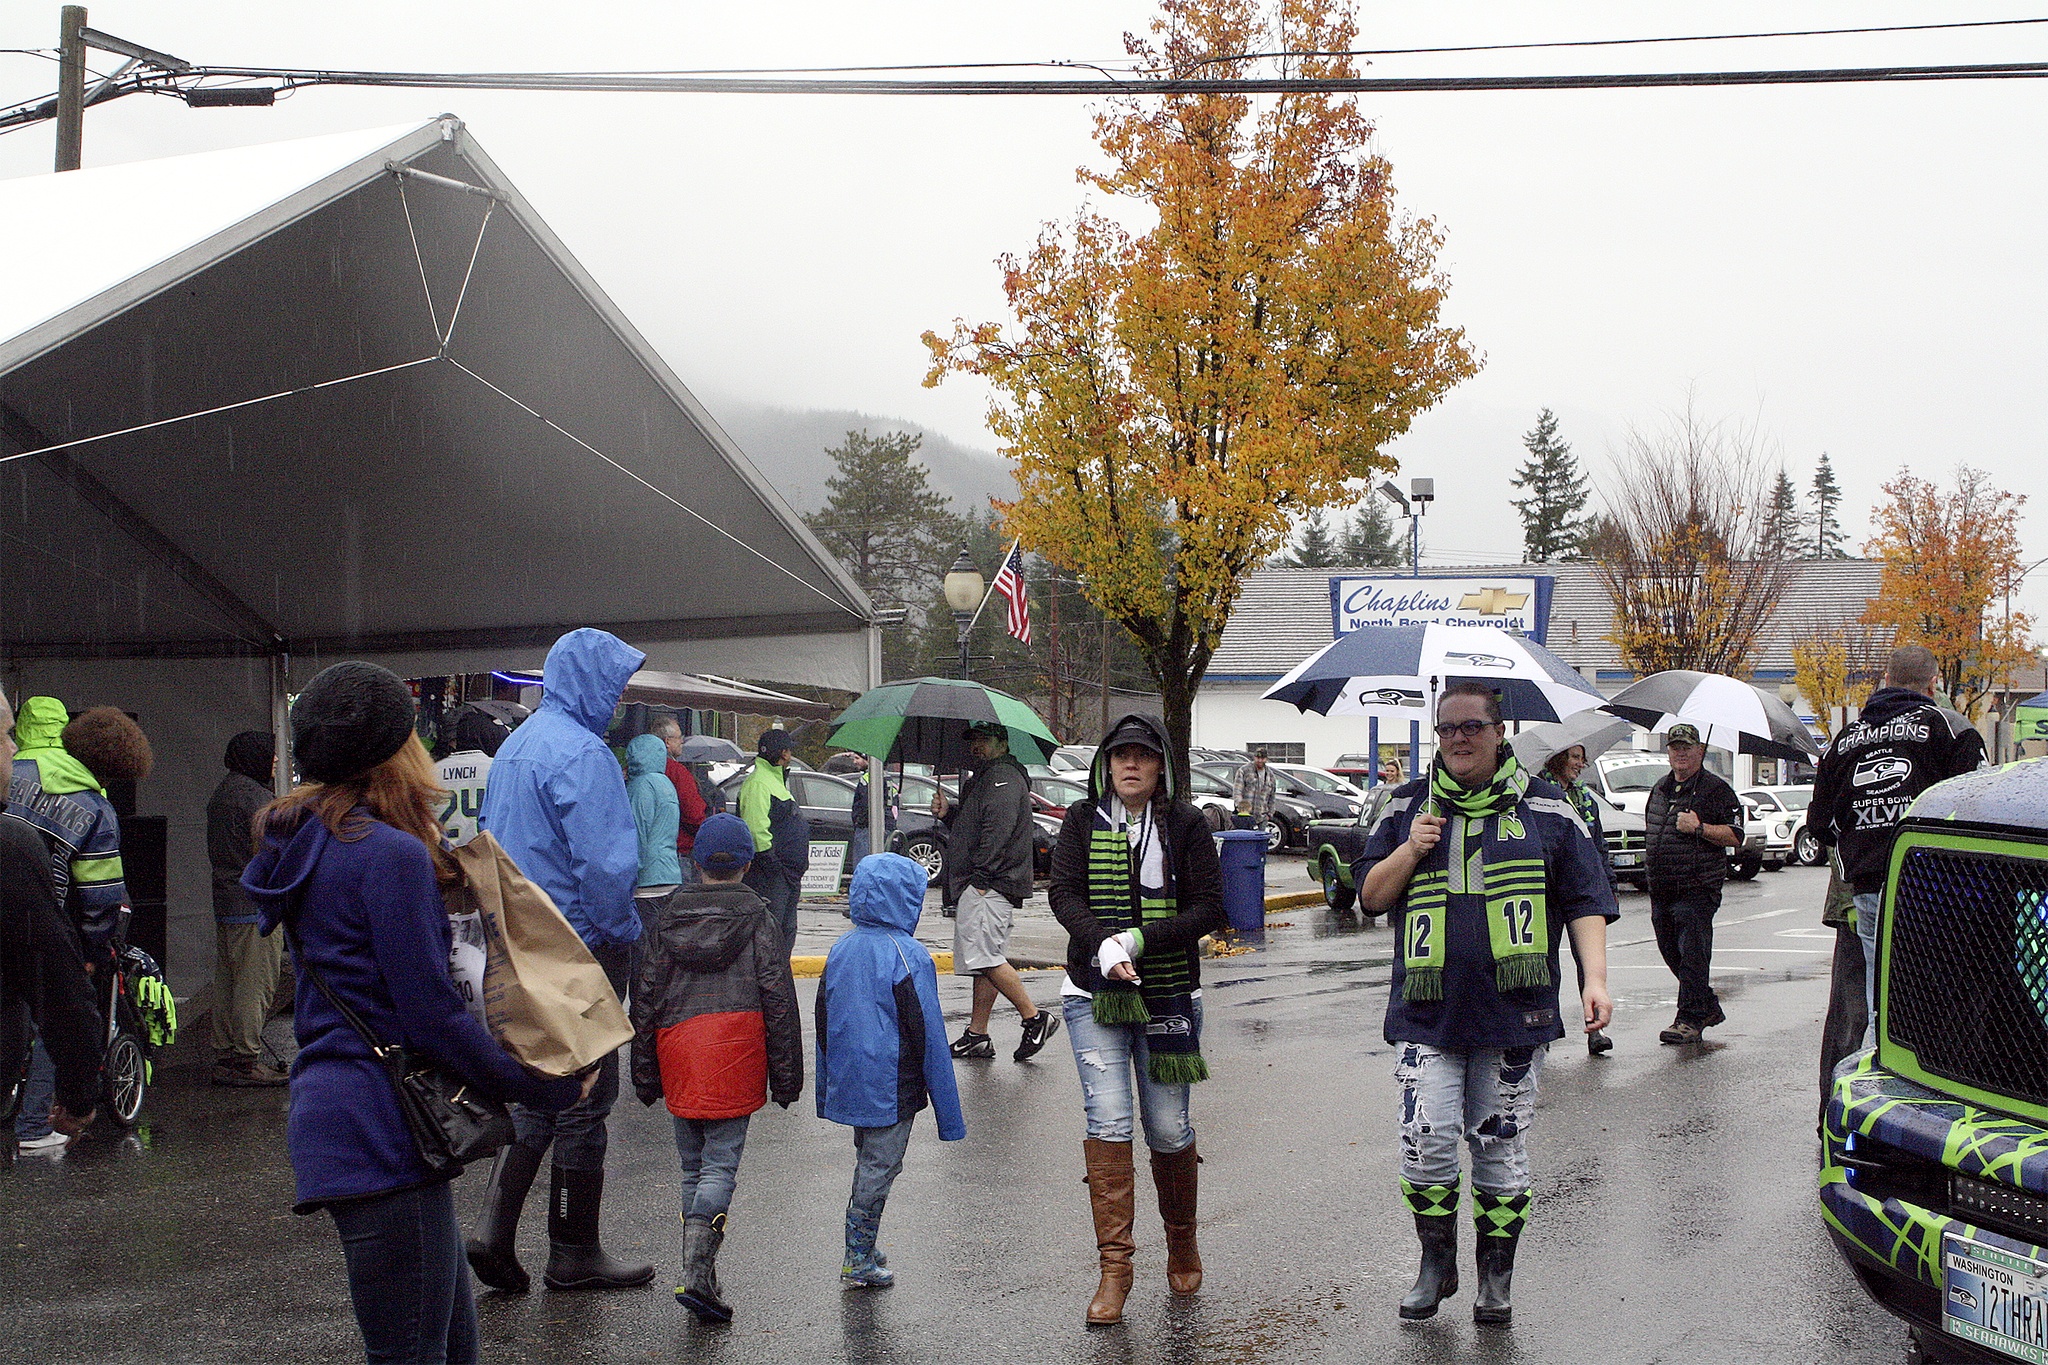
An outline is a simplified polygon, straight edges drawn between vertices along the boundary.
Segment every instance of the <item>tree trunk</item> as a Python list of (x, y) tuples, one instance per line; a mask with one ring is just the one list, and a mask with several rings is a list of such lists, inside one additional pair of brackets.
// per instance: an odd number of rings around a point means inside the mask
[(1159, 670), (1165, 724), (1168, 735), (1168, 762), (1171, 775), (1171, 789), (1185, 798), (1190, 786), (1189, 752), (1192, 705), (1199, 678), (1191, 678), (1184, 661), (1176, 661), (1181, 666)]

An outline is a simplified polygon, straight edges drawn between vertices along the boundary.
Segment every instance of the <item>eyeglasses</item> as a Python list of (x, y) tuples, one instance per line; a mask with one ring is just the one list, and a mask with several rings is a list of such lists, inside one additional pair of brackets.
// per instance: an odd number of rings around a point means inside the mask
[(1468, 739), (1475, 738), (1485, 730), (1492, 727), (1494, 723), (1490, 721), (1468, 720), (1457, 723), (1439, 722), (1433, 728), (1439, 738), (1446, 741), (1455, 736), (1461, 736)]

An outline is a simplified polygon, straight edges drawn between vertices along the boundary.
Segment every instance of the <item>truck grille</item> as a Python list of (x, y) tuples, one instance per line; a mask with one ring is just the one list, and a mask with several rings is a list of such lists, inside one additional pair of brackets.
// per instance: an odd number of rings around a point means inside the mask
[(1610, 856), (1620, 852), (1630, 852), (1641, 854), (1645, 847), (1645, 838), (1642, 832), (1633, 830), (1604, 830), (1603, 835), (1606, 849)]
[[(2048, 1111), (2048, 849), (2008, 840), (1985, 840), (1986, 847), (1957, 848), (1964, 840), (1909, 831), (1900, 836), (1906, 848), (1891, 895), (1884, 1026), (1885, 1043), (1912, 1050), (1917, 1068), (1930, 1078), (1971, 1087), (1990, 1099), (2006, 1098), (2037, 1115)], [(1881, 1065), (1906, 1061), (1880, 1052)]]

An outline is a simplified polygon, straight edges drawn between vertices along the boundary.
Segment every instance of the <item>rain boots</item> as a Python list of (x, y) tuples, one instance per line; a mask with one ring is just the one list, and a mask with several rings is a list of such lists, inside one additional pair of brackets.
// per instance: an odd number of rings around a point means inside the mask
[(1456, 1218), (1460, 1185), (1416, 1186), (1403, 1177), (1401, 1183), (1404, 1198), (1413, 1214), (1422, 1254), (1417, 1281), (1399, 1305), (1399, 1317), (1406, 1320), (1422, 1320), (1434, 1317), (1442, 1300), (1456, 1294), (1458, 1286)]
[(559, 1290), (608, 1289), (635, 1287), (649, 1282), (655, 1273), (652, 1264), (620, 1262), (607, 1254), (600, 1245), (599, 1224), (604, 1176), (603, 1170), (569, 1170), (556, 1165), (552, 1170), (549, 1218), (550, 1259), (543, 1279), (549, 1288)]
[(845, 1252), (841, 1274), (842, 1287), (848, 1289), (887, 1288), (893, 1284), (893, 1273), (886, 1267), (886, 1259), (876, 1249), (879, 1227), (879, 1216), (866, 1214), (849, 1205), (846, 1216), (845, 1237)]
[(675, 1291), (675, 1299), (701, 1321), (716, 1323), (731, 1322), (733, 1311), (723, 1298), (716, 1271), (716, 1260), (724, 1233), (726, 1215), (722, 1213), (710, 1218), (691, 1216), (684, 1219), (683, 1254), (683, 1283)]
[(465, 1246), (467, 1260), (480, 1282), (491, 1288), (513, 1293), (524, 1293), (530, 1288), (530, 1276), (516, 1258), (516, 1232), (525, 1199), (535, 1179), (543, 1152), (514, 1142), (498, 1150), (483, 1198), (483, 1209)]
[(1167, 1154), (1152, 1151), (1150, 1158), (1167, 1248), (1167, 1276), (1170, 1289), (1177, 1294), (1193, 1294), (1199, 1290), (1204, 1275), (1196, 1239), (1199, 1156), (1193, 1143), (1179, 1152)]
[(1526, 1221), (1530, 1195), (1525, 1191), (1512, 1195), (1494, 1195), (1474, 1188), (1474, 1215), (1479, 1285), (1472, 1315), (1477, 1323), (1507, 1324), (1511, 1322), (1511, 1286), (1518, 1239)]
[[(1084, 1153), (1100, 1263), (1100, 1283), (1085, 1315), (1089, 1326), (1114, 1324), (1122, 1320), (1124, 1304), (1132, 1285), (1134, 1245), (1133, 1236), (1135, 1171), (1131, 1141), (1115, 1142), (1084, 1138)], [(1189, 1219), (1191, 1232), (1193, 1205), (1190, 1175)]]

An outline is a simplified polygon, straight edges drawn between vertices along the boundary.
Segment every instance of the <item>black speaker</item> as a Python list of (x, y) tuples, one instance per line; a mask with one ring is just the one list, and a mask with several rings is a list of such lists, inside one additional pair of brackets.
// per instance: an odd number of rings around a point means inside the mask
[(167, 951), (167, 817), (126, 816), (121, 819), (121, 851), (125, 881), (133, 914), (128, 935), (129, 941), (152, 955), (168, 972)]

